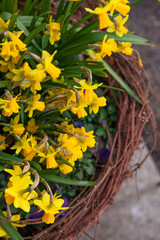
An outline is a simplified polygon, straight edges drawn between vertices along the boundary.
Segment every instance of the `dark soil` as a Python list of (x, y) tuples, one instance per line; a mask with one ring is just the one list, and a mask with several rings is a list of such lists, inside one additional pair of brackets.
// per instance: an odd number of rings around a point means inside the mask
[[(152, 155), (157, 167), (160, 172), (160, 143), (159, 145), (160, 139), (160, 74), (160, 18), (160, 3), (156, 0), (145, 0), (137, 6), (133, 7), (131, 11), (129, 20), (127, 25), (131, 31), (135, 31), (136, 35), (143, 37), (147, 39), (149, 43), (154, 44), (154, 46), (134, 46), (139, 52), (143, 61), (144, 67), (151, 81), (152, 91), (149, 100), (150, 105), (153, 111), (155, 116), (155, 120), (157, 127), (157, 145)], [(149, 146), (153, 144), (153, 139), (152, 138), (148, 144)], [(146, 136), (146, 132), (143, 133), (144, 139)]]

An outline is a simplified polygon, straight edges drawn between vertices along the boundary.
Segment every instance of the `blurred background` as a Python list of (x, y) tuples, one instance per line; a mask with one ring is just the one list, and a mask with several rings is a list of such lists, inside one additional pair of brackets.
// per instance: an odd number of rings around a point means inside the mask
[[(136, 35), (143, 37), (147, 39), (149, 43), (153, 44), (153, 46), (134, 46), (139, 52), (141, 56), (143, 63), (145, 69), (150, 79), (152, 88), (151, 93), (149, 100), (150, 105), (154, 113), (157, 127), (157, 146), (152, 155), (157, 167), (160, 172), (160, 143), (159, 145), (160, 139), (160, 109), (159, 105), (160, 101), (160, 2), (157, 0), (145, 0), (137, 6), (133, 7), (129, 16), (128, 27), (131, 32), (134, 31)], [(148, 144), (152, 144), (152, 141)], [(134, 2), (133, 0), (129, 2)], [(145, 132), (143, 135), (145, 136)]]

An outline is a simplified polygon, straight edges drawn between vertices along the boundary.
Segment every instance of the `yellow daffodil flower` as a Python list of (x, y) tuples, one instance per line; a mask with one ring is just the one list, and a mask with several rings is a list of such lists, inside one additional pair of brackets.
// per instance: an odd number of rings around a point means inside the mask
[(98, 7), (93, 10), (89, 9), (90, 8), (85, 8), (86, 11), (90, 13), (97, 14), (99, 19), (99, 29), (107, 28), (107, 27), (112, 25), (112, 22), (109, 17), (107, 12), (109, 11), (109, 7), (111, 6), (108, 5), (104, 7)]
[(7, 168), (3, 169), (14, 177), (18, 176), (22, 174), (22, 170), (20, 166), (18, 165), (13, 165), (13, 169), (5, 169)]
[(17, 103), (17, 98), (18, 96), (14, 98), (13, 98), (11, 94), (10, 95), (7, 99), (1, 99), (0, 97), (0, 108), (3, 109), (2, 112), (3, 115), (6, 116), (11, 116), (13, 112), (14, 113), (18, 113), (20, 108), (18, 104)]
[(124, 54), (129, 55), (131, 55), (133, 51), (132, 47), (131, 49), (132, 44), (129, 42), (122, 42), (118, 44), (118, 47), (117, 52), (120, 51)]
[(62, 207), (64, 200), (55, 194), (54, 194), (53, 198), (53, 202), (50, 201), (50, 195), (46, 192), (44, 192), (43, 197), (39, 200), (40, 199), (35, 199), (34, 202), (34, 204), (38, 206), (40, 209), (45, 211), (45, 212), (42, 218), (42, 221), (48, 224), (54, 223), (55, 219), (55, 215), (59, 213), (60, 210), (64, 210), (69, 208), (67, 207)]
[(55, 51), (51, 56), (47, 51), (43, 51), (42, 54), (42, 63), (41, 63), (37, 65), (37, 69), (44, 70), (53, 78), (53, 80), (58, 78), (60, 76), (61, 72), (61, 70), (54, 65), (52, 64), (53, 58), (56, 53)]
[(86, 132), (84, 127), (80, 127), (82, 128), (75, 128), (75, 136), (71, 136), (70, 139), (71, 141), (75, 142), (76, 147), (77, 145), (78, 147), (79, 145), (84, 153), (87, 149), (87, 147), (93, 148), (94, 147), (96, 142), (95, 141), (95, 136), (93, 135), (93, 131), (87, 132)]
[(114, 39), (108, 39), (106, 42), (107, 36), (108, 35), (105, 35), (103, 40), (102, 43), (98, 43), (99, 45), (98, 51), (101, 55), (101, 56), (103, 59), (106, 55), (111, 56), (112, 52), (118, 51), (117, 50), (117, 44)]
[(37, 146), (37, 142), (34, 137), (32, 138), (31, 139), (28, 146), (23, 148), (22, 153), (22, 154), (25, 158), (25, 160), (30, 161), (34, 158), (37, 153), (37, 148), (36, 150)]
[[(83, 154), (81, 150), (81, 147), (77, 145), (76, 147), (76, 141), (72, 141), (75, 139), (73, 139), (66, 134), (60, 134), (58, 137), (58, 150), (59, 150), (58, 154), (60, 154), (62, 158), (70, 163), (74, 166), (76, 160), (82, 158), (83, 156)], [(72, 167), (65, 164), (60, 164), (59, 167), (60, 171), (64, 173), (62, 174), (67, 174), (72, 171), (73, 171), (73, 169)]]
[(76, 87), (74, 88), (78, 88), (78, 89), (80, 88), (83, 92), (84, 90), (84, 101), (86, 101), (90, 103), (93, 99), (93, 97), (94, 91), (92, 91), (98, 88), (98, 87), (102, 85), (102, 83), (98, 84), (91, 85), (93, 84), (89, 83), (86, 83), (86, 80), (79, 80), (78, 84), (79, 83), (81, 87), (74, 86)]
[(7, 126), (4, 127), (3, 130), (5, 132), (9, 131), (11, 135), (13, 133), (14, 133), (19, 136), (21, 136), (25, 130), (25, 127), (24, 129), (23, 124), (18, 124), (20, 116), (19, 118), (19, 115), (18, 115), (13, 119), (10, 120), (12, 121), (8, 124), (10, 125), (9, 127)]
[(5, 24), (5, 22), (0, 16), (0, 32), (4, 32), (4, 31), (8, 30), (8, 26), (10, 21), (10, 18)]
[(107, 32), (112, 33), (112, 32), (116, 32), (116, 35), (119, 37), (124, 37), (122, 36), (128, 32), (128, 29), (123, 26), (126, 22), (128, 19), (129, 15), (127, 15), (123, 20), (121, 15), (120, 15), (115, 18), (114, 19), (113, 25), (110, 26), (107, 30)]
[(96, 93), (94, 93), (93, 100), (90, 104), (89, 108), (89, 112), (91, 115), (92, 111), (96, 114), (97, 112), (98, 114), (99, 108), (99, 107), (103, 107), (106, 106), (106, 98), (104, 97), (98, 97)]
[(26, 107), (25, 112), (29, 111), (29, 117), (31, 118), (33, 114), (33, 111), (36, 110), (43, 111), (45, 107), (45, 106), (44, 102), (38, 100), (42, 97), (40, 96), (42, 95), (38, 94), (36, 95), (35, 95), (29, 99), (27, 108)]
[(58, 165), (55, 159), (55, 156), (58, 151), (55, 151), (51, 145), (48, 150), (48, 152), (46, 148), (44, 151), (45, 152), (43, 152), (39, 150), (38, 152), (38, 156), (39, 156), (41, 157), (40, 162), (40, 163), (44, 161), (46, 158), (46, 166), (47, 170), (49, 168), (57, 168), (58, 166)]
[(52, 16), (50, 16), (49, 25), (48, 23), (46, 27), (47, 29), (48, 30), (44, 33), (49, 33), (50, 35), (49, 42), (50, 40), (51, 45), (53, 45), (55, 41), (59, 41), (60, 39), (61, 34), (60, 31), (60, 23), (54, 22), (52, 22)]
[(12, 71), (12, 70), (15, 66), (13, 62), (12, 61), (8, 61), (0, 60), (0, 71), (3, 72), (7, 72), (8, 70), (11, 71)]
[(113, 15), (114, 11), (115, 10), (122, 14), (124, 16), (128, 15), (127, 14), (130, 10), (130, 6), (126, 5), (126, 4), (130, 2), (127, 0), (111, 0), (111, 1), (106, 3), (106, 6), (110, 7), (109, 8), (109, 9), (111, 16)]
[(100, 53), (97, 53), (92, 50), (88, 50), (88, 52), (89, 58), (86, 58), (86, 61), (102, 61), (102, 58)]
[(29, 141), (30, 143), (33, 139), (33, 137), (32, 136), (28, 138), (26, 137), (28, 137), (28, 133), (26, 133), (26, 134), (21, 137), (23, 138), (19, 138), (21, 139), (15, 143), (11, 148), (12, 149), (16, 149), (16, 154), (19, 154), (22, 150), (23, 149), (28, 147), (29, 145)]
[(37, 126), (34, 118), (31, 118), (28, 122), (27, 131), (33, 133), (40, 127), (38, 126)]
[(21, 208), (23, 211), (28, 212), (30, 211), (30, 205), (29, 200), (33, 199), (33, 198), (37, 197), (37, 193), (34, 190), (31, 192), (28, 191), (29, 184), (30, 180), (30, 176), (29, 176), (26, 174), (25, 173), (22, 177), (18, 176), (12, 179), (12, 186), (6, 189), (5, 190), (6, 193), (13, 197), (14, 197), (14, 203), (13, 203), (15, 208)]
[(19, 38), (23, 32), (24, 31), (19, 31), (21, 32), (13, 32), (15, 33), (9, 32), (9, 37), (10, 37), (12, 41), (9, 41), (8, 43), (7, 39), (4, 43), (0, 43), (1, 46), (2, 44), (1, 52), (0, 54), (5, 61), (8, 61), (12, 56), (12, 61), (13, 63), (17, 63), (20, 57), (19, 51), (20, 53), (20, 51), (24, 51), (28, 48), (26, 48), (26, 44), (23, 43)]

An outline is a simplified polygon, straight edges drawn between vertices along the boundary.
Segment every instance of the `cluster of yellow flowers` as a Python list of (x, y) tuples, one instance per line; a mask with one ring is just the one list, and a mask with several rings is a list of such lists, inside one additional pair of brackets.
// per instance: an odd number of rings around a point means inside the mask
[[(128, 29), (123, 25), (127, 22), (129, 15), (126, 14), (130, 12), (130, 6), (126, 4), (130, 3), (129, 2), (128, 0), (113, 0), (107, 1), (101, 0), (99, 6), (93, 10), (86, 8), (86, 10), (90, 13), (97, 14), (99, 19), (99, 29), (103, 29), (105, 28), (108, 33), (113, 33), (114, 31), (119, 38), (123, 37), (124, 34), (128, 33)], [(120, 41), (116, 42), (113, 38), (109, 39), (106, 41), (107, 37), (107, 33), (103, 40), (103, 42), (99, 43), (95, 46), (96, 48), (96, 53), (90, 50), (89, 52), (90, 58), (94, 60), (101, 61), (106, 55), (109, 56), (114, 52), (120, 52), (120, 50), (123, 54), (130, 55), (132, 54), (133, 49), (131, 48), (132, 44), (129, 42), (122, 42)], [(114, 19), (112, 16), (115, 10), (120, 13), (118, 16), (114, 17)], [(113, 19), (113, 23), (110, 18), (111, 16)], [(124, 18), (120, 15), (121, 13), (124, 17)]]
[[(0, 152), (12, 153), (22, 160), (22, 163), (13, 165), (11, 169), (5, 167), (4, 171), (12, 175), (9, 179), (8, 184), (4, 192), (4, 197), (7, 205), (9, 206), (13, 204), (15, 208), (19, 208), (26, 212), (30, 212), (30, 207), (32, 203), (39, 208), (39, 211), (44, 211), (42, 221), (48, 224), (55, 222), (55, 215), (66, 208), (62, 206), (64, 201), (61, 197), (53, 194), (49, 185), (44, 179), (42, 180), (36, 170), (32, 171), (30, 165), (34, 161), (44, 168), (49, 169), (57, 169), (64, 174), (72, 172), (75, 165), (75, 161), (82, 158), (88, 147), (92, 149), (95, 145), (95, 137), (92, 131), (86, 132), (84, 127), (78, 128), (71, 124), (69, 118), (62, 119), (60, 123), (53, 120), (46, 120), (45, 116), (55, 111), (60, 112), (61, 116), (65, 111), (69, 111), (77, 115), (78, 118), (82, 118), (92, 113), (98, 113), (100, 107), (106, 106), (106, 97), (98, 97), (97, 90), (101, 85), (92, 83), (92, 74), (88, 68), (83, 67), (88, 76), (88, 80), (76, 78), (68, 79), (73, 83), (68, 86), (63, 75), (63, 70), (58, 62), (53, 59), (57, 52), (54, 48), (54, 44), (61, 39), (62, 29), (61, 22), (54, 22), (51, 16), (42, 34), (48, 34), (51, 52), (42, 49), (41, 57), (32, 52), (24, 42), (24, 31), (9, 31), (10, 19), (6, 22), (0, 17), (0, 70), (8, 84), (4, 91), (2, 88), (0, 102), (0, 124), (2, 127), (0, 137)], [(117, 0), (103, 1), (101, 0), (98, 7), (94, 10), (86, 8), (87, 12), (93, 13), (98, 15), (100, 29), (106, 28), (108, 33), (115, 32), (120, 39), (128, 30), (123, 26), (129, 18), (127, 14), (130, 10), (128, 4), (129, 0)], [(131, 43), (127, 42), (116, 41), (113, 39), (107, 39), (107, 33), (102, 42), (97, 42), (93, 47), (95, 51), (89, 49), (87, 53), (89, 57), (85, 61), (101, 61), (106, 55), (109, 56), (114, 52), (121, 52), (128, 55), (132, 54)], [(10, 221), (16, 221), (14, 227), (24, 226), (19, 214), (10, 217)], [(48, 81), (59, 84), (59, 85), (43, 89), (43, 85)], [(0, 226), (0, 236), (5, 237), (9, 237), (4, 230)], [(38, 186), (41, 181), (45, 186), (46, 190), (39, 191)], [(119, 15), (111, 20), (115, 10), (124, 16)], [(9, 218), (9, 212), (3, 214)], [(40, 117), (42, 113), (44, 113), (44, 117)], [(72, 1), (80, 1), (78, 0), (69, 0)], [(17, 27), (15, 23), (14, 29)], [(50, 129), (49, 133), (45, 133)]]
[[(11, 150), (20, 158), (24, 160), (26, 165), (23, 167), (24, 163), (18, 165), (13, 165), (13, 169), (6, 169), (4, 170), (12, 175), (9, 180), (8, 186), (5, 190), (5, 200), (8, 205), (14, 204), (14, 208), (19, 208), (26, 212), (30, 212), (30, 204), (38, 205), (40, 211), (42, 210), (45, 212), (41, 220), (48, 224), (54, 222), (56, 214), (61, 210), (67, 209), (62, 207), (64, 200), (59, 196), (53, 195), (51, 190), (48, 191), (49, 186), (45, 183), (47, 190), (40, 192), (36, 189), (39, 183), (38, 173), (31, 172), (29, 162), (36, 158), (41, 165), (45, 161), (46, 168), (54, 169), (58, 168), (63, 174), (67, 174), (72, 171), (76, 160), (82, 158), (84, 153), (87, 149), (87, 146), (91, 148), (95, 146), (95, 137), (92, 131), (86, 132), (84, 127), (79, 128), (75, 128), (73, 124), (69, 124), (67, 119), (60, 124), (48, 124), (48, 126), (52, 126), (57, 129), (52, 131), (52, 136), (48, 136), (43, 130), (43, 122), (38, 121), (33, 117), (34, 111), (47, 112), (53, 109), (59, 109), (62, 114), (65, 110), (70, 110), (80, 118), (87, 115), (85, 108), (89, 106), (89, 113), (97, 113), (100, 106), (106, 106), (106, 97), (98, 97), (94, 90), (101, 84), (92, 84), (92, 79), (74, 79), (75, 83), (75, 87), (57, 88), (53, 88), (47, 89), (43, 98), (41, 92), (42, 88), (41, 84), (49, 79), (56, 82), (63, 83), (63, 77), (60, 78), (61, 70), (52, 63), (55, 52), (51, 55), (46, 51), (43, 51), (41, 58), (31, 52), (27, 51), (27, 45), (20, 39), (24, 31), (8, 31), (8, 27), (10, 20), (6, 22), (0, 17), (0, 31), (3, 36), (0, 51), (1, 60), (0, 61), (0, 70), (9, 81), (9, 85), (0, 98), (0, 105), (1, 113), (7, 120), (0, 123), (2, 130), (0, 136), (1, 145), (0, 146), (0, 151)], [(50, 36), (49, 40), (52, 45), (60, 39), (60, 24), (53, 22), (51, 17), (44, 33)], [(28, 53), (36, 63), (34, 70), (24, 58)], [(2, 228), (0, 228), (0, 236), (8, 236)], [(11, 219), (20, 221), (20, 215), (14, 215)], [(9, 135), (15, 138), (10, 142), (6, 140)], [(21, 118), (21, 110), (25, 116), (25, 124)], [(35, 183), (30, 179), (35, 173)], [(16, 227), (21, 225), (17, 223)], [(63, 164), (60, 160), (63, 159)], [(29, 166), (26, 171), (26, 166)]]

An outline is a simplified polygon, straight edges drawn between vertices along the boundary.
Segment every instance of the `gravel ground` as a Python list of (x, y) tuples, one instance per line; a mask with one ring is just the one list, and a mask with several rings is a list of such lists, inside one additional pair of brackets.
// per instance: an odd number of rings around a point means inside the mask
[[(154, 113), (157, 127), (157, 145), (152, 155), (157, 167), (160, 172), (160, 143), (159, 145), (160, 139), (160, 107), (157, 106), (160, 104), (160, 75), (159, 77), (160, 71), (160, 15), (160, 3), (156, 0), (145, 0), (137, 6), (133, 7), (130, 16), (127, 26), (128, 25), (130, 31), (135, 31), (135, 34), (144, 38), (148, 39), (149, 43), (154, 44), (154, 47), (148, 46), (134, 46), (140, 53), (145, 68), (151, 81), (152, 91), (151, 95), (149, 99), (150, 105)], [(152, 138), (149, 144), (152, 144)], [(145, 138), (145, 132), (144, 135)]]

